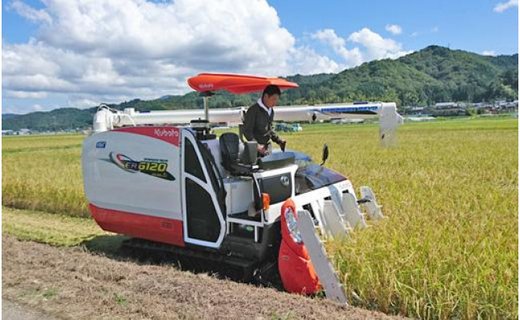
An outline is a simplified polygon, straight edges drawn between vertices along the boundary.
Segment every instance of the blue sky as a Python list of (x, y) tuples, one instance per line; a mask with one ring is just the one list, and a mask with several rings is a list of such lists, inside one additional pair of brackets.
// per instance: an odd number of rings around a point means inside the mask
[(512, 7), (500, 13), (493, 10), (496, 5), (508, 1), (499, 1), (466, 0), (458, 1), (439, 0), (431, 1), (323, 1), (316, 5), (316, 1), (304, 0), (297, 1), (272, 0), (268, 2), (275, 7), (285, 27), (298, 38), (319, 29), (330, 28), (334, 29), (338, 35), (345, 36), (364, 27), (368, 27), (373, 31), (385, 36), (392, 35), (384, 29), (387, 24), (396, 24), (402, 28), (402, 33), (392, 37), (403, 44), (407, 50), (419, 50), (429, 45), (433, 44), (480, 53), (484, 51), (493, 51), (499, 54), (512, 54), (518, 52), (518, 16), (517, 7)]
[(151, 99), (170, 94), (181, 94), (187, 92), (186, 78), (200, 72), (231, 72), (278, 76), (340, 71), (375, 59), (396, 58), (433, 44), (490, 55), (518, 53), (518, 0), (452, 1), (347, 1), (273, 0), (261, 1), (249, 0), (231, 1), (179, 0), (175, 1), (115, 0), (108, 1), (94, 0), (85, 2), (48, 0), (44, 3), (36, 0), (3, 0), (3, 53), (2, 113), (23, 113), (65, 107), (91, 107), (103, 102), (120, 102), (136, 98)]

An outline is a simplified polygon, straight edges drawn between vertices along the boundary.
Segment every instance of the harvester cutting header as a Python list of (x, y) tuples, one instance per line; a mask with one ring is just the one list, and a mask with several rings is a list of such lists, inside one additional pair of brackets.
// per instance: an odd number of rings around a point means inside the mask
[[(85, 190), (92, 216), (102, 229), (162, 244), (181, 255), (239, 267), (243, 272), (243, 280), (269, 278), (273, 273), (279, 275), (284, 288), (290, 292), (313, 294), (325, 288), (327, 297), (346, 304), (346, 298), (319, 239), (345, 236), (354, 229), (366, 227), (365, 216), (379, 220), (383, 215), (370, 187), (361, 187), (359, 198), (350, 181), (343, 175), (313, 162), (308, 156), (300, 152), (275, 150), (267, 156), (258, 158), (256, 141), (241, 141), (239, 135), (229, 132), (222, 134), (218, 139), (211, 131), (210, 120), (216, 122), (241, 123), (246, 108), (209, 110), (207, 106), (208, 92), (223, 90), (237, 94), (261, 91), (268, 85), (275, 85), (282, 89), (296, 88), (297, 84), (283, 79), (224, 74), (201, 74), (188, 79), (188, 84), (197, 91), (204, 93), (205, 110), (136, 112), (132, 109), (117, 111), (101, 106), (94, 118), (94, 132), (83, 144), (82, 162)], [(371, 103), (360, 105), (346, 105), (275, 107), (275, 119), (287, 121), (313, 121), (341, 116), (371, 117), (379, 116), (381, 125), (380, 136), (383, 142), (390, 140), (400, 119), (394, 103)], [(328, 158), (328, 149), (324, 148), (322, 162)], [(180, 123), (190, 123), (190, 126), (174, 126)]]

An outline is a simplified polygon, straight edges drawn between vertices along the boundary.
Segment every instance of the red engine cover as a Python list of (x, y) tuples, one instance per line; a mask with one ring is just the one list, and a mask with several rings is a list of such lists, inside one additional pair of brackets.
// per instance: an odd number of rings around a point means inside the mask
[(282, 239), (278, 259), (278, 266), (283, 285), (286, 291), (293, 293), (310, 294), (314, 294), (321, 290), (321, 286), (319, 280), (311, 262), (307, 251), (303, 243), (298, 243), (293, 240), (288, 229), (284, 213), (287, 208), (291, 208), (296, 219), (297, 217), (295, 203), (289, 198), (283, 205), (281, 211), (281, 223)]

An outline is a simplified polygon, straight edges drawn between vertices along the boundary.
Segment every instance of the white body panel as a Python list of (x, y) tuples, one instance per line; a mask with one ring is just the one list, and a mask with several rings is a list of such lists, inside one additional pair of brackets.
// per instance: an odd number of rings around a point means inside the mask
[(226, 209), (228, 215), (246, 212), (253, 203), (253, 180), (248, 177), (230, 177), (224, 179), (224, 184), (227, 195), (226, 198)]
[[(191, 120), (198, 119), (205, 119), (205, 115), (204, 110), (200, 109), (176, 110), (155, 111), (147, 112), (136, 112), (133, 108), (124, 109), (124, 114), (128, 115), (128, 117), (121, 117), (121, 125), (133, 125), (171, 123), (180, 124), (189, 124)], [(212, 122), (231, 123), (242, 123), (242, 112), (248, 108), (228, 108), (226, 109), (215, 109), (209, 110), (209, 116)]]
[[(321, 120), (328, 120), (332, 118), (374, 118), (382, 108), (382, 103), (375, 103), (373, 104), (360, 105), (344, 104), (316, 105), (312, 106), (282, 106), (274, 107), (275, 115), (275, 121), (307, 121), (311, 122)], [(359, 112), (367, 112), (367, 114), (362, 114)]]
[[(83, 147), (82, 164), (84, 180), (84, 187), (86, 195), (90, 203), (101, 208), (123, 211), (181, 220), (182, 216), (180, 180), (180, 159), (179, 148), (167, 142), (142, 135), (125, 132), (110, 131), (92, 135), (85, 140)], [(167, 171), (176, 179), (172, 181), (139, 172), (131, 172), (123, 169), (111, 160), (110, 153), (121, 154), (137, 162), (147, 159), (159, 160), (167, 162)]]

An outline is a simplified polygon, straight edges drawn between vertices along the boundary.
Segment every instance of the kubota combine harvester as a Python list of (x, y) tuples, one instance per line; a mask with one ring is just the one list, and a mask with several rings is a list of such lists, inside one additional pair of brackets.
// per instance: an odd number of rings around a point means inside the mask
[[(94, 118), (94, 133), (84, 141), (82, 156), (84, 186), (92, 216), (102, 229), (159, 244), (185, 256), (238, 267), (244, 271), (245, 279), (271, 272), (278, 272), (284, 288), (290, 292), (313, 294), (324, 289), (327, 297), (346, 304), (345, 294), (329, 261), (320, 240), (330, 237), (343, 237), (356, 228), (366, 228), (365, 215), (374, 220), (384, 217), (370, 187), (361, 187), (359, 198), (347, 177), (316, 163), (300, 152), (276, 150), (270, 155), (257, 159), (256, 142), (242, 141), (236, 133), (224, 133), (218, 138), (212, 133), (209, 119), (216, 122), (239, 123), (243, 116), (244, 108), (208, 110), (206, 101), (209, 94), (204, 94), (205, 113), (198, 110), (137, 112), (132, 109), (117, 111), (104, 106), (100, 107)], [(361, 105), (274, 107), (276, 120), (289, 121), (314, 121), (325, 118), (343, 116), (368, 117), (379, 116), (381, 127), (380, 136), (383, 141), (390, 139), (400, 119), (394, 103), (369, 103)], [(223, 90), (233, 93), (261, 92), (268, 84), (278, 85), (282, 90), (299, 86), (283, 79), (221, 74), (201, 74), (188, 80), (189, 86), (202, 93)], [(196, 118), (187, 126), (176, 126), (172, 124), (185, 123)], [(324, 148), (323, 163), (328, 155), (328, 149)], [(135, 246), (144, 242), (134, 241)]]

